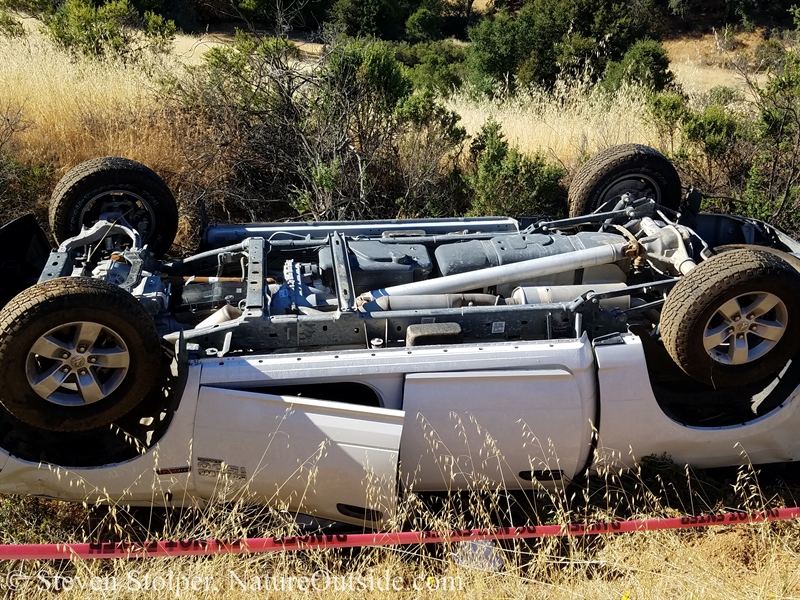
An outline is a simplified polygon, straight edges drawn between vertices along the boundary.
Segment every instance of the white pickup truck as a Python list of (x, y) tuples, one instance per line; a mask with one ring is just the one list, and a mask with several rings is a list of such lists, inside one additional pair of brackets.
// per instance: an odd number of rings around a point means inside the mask
[(800, 243), (756, 219), (700, 213), (696, 192), (683, 199), (674, 169), (662, 155), (638, 145), (607, 150), (587, 164), (570, 191), (573, 217), (562, 220), (491, 218), (323, 223), (220, 225), (205, 230), (203, 252), (178, 260), (161, 259), (176, 231), (174, 199), (156, 173), (127, 159), (96, 159), (76, 168), (55, 188), (50, 225), (61, 245), (53, 250), (31, 217), (0, 228), (1, 275), (6, 282), (0, 324), (0, 491), (90, 502), (184, 505), (235, 495), (328, 519), (377, 527), (392, 516), (403, 494), (491, 488), (526, 489), (564, 484), (598, 467), (629, 468), (646, 455), (667, 453), (676, 461), (702, 467), (800, 460), (800, 275), (796, 268)]

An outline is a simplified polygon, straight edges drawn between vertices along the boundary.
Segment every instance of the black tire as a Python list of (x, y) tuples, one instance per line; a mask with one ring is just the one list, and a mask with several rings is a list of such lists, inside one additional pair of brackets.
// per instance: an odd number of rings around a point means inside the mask
[(571, 183), (568, 195), (570, 217), (586, 215), (596, 210), (606, 202), (627, 192), (651, 195), (658, 204), (672, 210), (678, 210), (682, 197), (682, 190), (679, 175), (670, 161), (658, 151), (647, 146), (636, 144), (625, 144), (608, 148), (595, 155), (582, 166)]
[(773, 248), (765, 246), (757, 246), (749, 244), (725, 244), (727, 245), (717, 246), (712, 249), (715, 254), (720, 254), (734, 250), (745, 249), (768, 253), (777, 256), (795, 268), (800, 273), (800, 258), (786, 252)]
[[(0, 311), (0, 402), (17, 419), (40, 430), (59, 432), (85, 431), (110, 424), (133, 409), (159, 382), (161, 359), (160, 341), (152, 318), (132, 295), (105, 281), (87, 278), (59, 278), (40, 283), (23, 291)], [(41, 344), (42, 352), (34, 352), (36, 344)], [(120, 360), (128, 361), (123, 367), (118, 364)]]
[[(730, 250), (704, 261), (679, 281), (668, 295), (661, 313), (661, 330), (663, 343), (669, 354), (682, 370), (695, 379), (718, 388), (743, 386), (760, 380), (779, 371), (800, 349), (800, 273), (774, 253), (746, 248)], [(764, 313), (754, 308), (759, 300), (763, 300), (762, 309), (777, 299), (778, 303)], [(733, 353), (738, 346), (740, 353)]]
[(49, 210), (49, 224), (56, 239), (61, 242), (78, 234), (84, 226), (90, 226), (99, 219), (100, 214), (113, 209), (121, 211), (129, 223), (139, 230), (144, 242), (156, 256), (161, 256), (170, 248), (176, 236), (178, 225), (178, 210), (173, 194), (159, 176), (149, 168), (133, 160), (116, 157), (100, 157), (83, 162), (72, 169), (58, 182), (52, 195)]

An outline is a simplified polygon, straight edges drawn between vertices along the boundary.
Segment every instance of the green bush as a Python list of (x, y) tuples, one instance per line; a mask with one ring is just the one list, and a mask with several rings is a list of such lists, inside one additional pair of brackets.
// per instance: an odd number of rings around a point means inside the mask
[(407, 67), (407, 76), (416, 89), (433, 91), (441, 95), (447, 95), (462, 86), (466, 73), (465, 59), (466, 53), (464, 49), (447, 40), (410, 45), (406, 43), (399, 44), (395, 51), (396, 58)]
[(782, 68), (774, 73), (763, 87), (755, 86), (756, 102), (759, 112), (755, 128), (755, 144), (758, 150), (754, 158), (744, 198), (747, 202), (747, 209), (751, 214), (765, 219), (796, 234), (800, 231), (800, 56), (794, 52), (788, 52)]
[(727, 106), (745, 100), (744, 94), (738, 89), (728, 86), (719, 85), (710, 89), (707, 95), (708, 100), (707, 104), (714, 104), (722, 106)]
[(25, 31), (21, 23), (9, 14), (0, 9), (0, 36), (4, 36), (13, 38), (16, 37), (22, 37), (25, 35)]
[(782, 68), (769, 72), (765, 85), (751, 84), (752, 99), (742, 107), (743, 94), (730, 88), (715, 88), (697, 105), (689, 107), (681, 97), (673, 94), (658, 94), (649, 99), (649, 108), (654, 125), (671, 134), (681, 125), (682, 144), (673, 157), (685, 180), (695, 185), (709, 197), (706, 203), (706, 209), (724, 212), (733, 210), (742, 215), (762, 219), (795, 234), (800, 233), (800, 57), (794, 52), (787, 52)]
[(389, 40), (400, 39), (402, 32), (402, 24), (405, 20), (399, 5), (391, 0), (336, 0), (330, 10), (329, 14), (333, 22), (340, 26), (346, 34), (355, 37), (376, 37)]
[(474, 82), (481, 91), (492, 92), (499, 83), (512, 91), (516, 83), (550, 86), (560, 77), (587, 73), (595, 80), (604, 72), (607, 62), (621, 60), (626, 50), (646, 32), (647, 23), (636, 17), (630, 5), (612, 0), (529, 0), (516, 15), (502, 8), (490, 19), (485, 19), (468, 31), (471, 42), (468, 52), (468, 59)]
[(756, 148), (753, 138), (753, 125), (751, 116), (746, 112), (740, 112), (736, 107), (717, 104), (698, 105), (686, 107), (682, 119), (681, 135), (682, 144), (672, 158), (686, 182), (690, 183), (710, 197), (716, 196), (723, 200), (708, 202), (706, 209), (718, 212), (728, 212), (735, 209), (729, 198), (740, 197), (745, 188)]
[(740, 124), (735, 115), (725, 110), (724, 106), (716, 105), (710, 105), (701, 112), (687, 115), (684, 126), (684, 136), (688, 142), (700, 146), (705, 156), (712, 160), (721, 159), (731, 150), (740, 134)]
[(406, 217), (431, 216), (440, 217), (462, 215), (466, 207), (463, 203), (463, 184), (459, 166), (460, 149), (466, 137), (466, 130), (458, 125), (461, 116), (437, 103), (432, 92), (426, 91), (408, 96), (399, 103), (394, 114), (397, 124), (397, 135), (395, 143), (399, 157), (398, 170), (402, 184), (402, 196), (398, 198), (399, 216)]
[(171, 49), (170, 43), (176, 32), (174, 23), (148, 11), (143, 18), (128, 0), (111, 0), (98, 6), (90, 0), (66, 0), (51, 13), (44, 15), (47, 30), (54, 40), (67, 49), (74, 50), (88, 56), (119, 56), (135, 59), (145, 48), (165, 52)]
[[(721, 105), (712, 104), (700, 110), (689, 111), (683, 121), (683, 146), (681, 150), (681, 159), (691, 174), (690, 180), (706, 193), (722, 193), (726, 195), (734, 195), (742, 189), (750, 167), (751, 153), (750, 133), (745, 118)], [(717, 207), (724, 211), (729, 210), (728, 206)]]
[[(22, 109), (19, 105), (0, 103), (0, 223), (5, 223), (25, 213), (35, 211), (39, 199), (43, 197), (52, 184), (51, 179), (52, 173), (46, 166), (34, 164), (24, 164), (17, 159), (16, 154), (18, 133), (25, 129)], [(46, 217), (42, 213), (37, 217)]]
[(413, 42), (427, 42), (436, 40), (441, 38), (441, 32), (442, 22), (441, 15), (436, 13), (427, 7), (422, 7), (412, 14), (407, 20), (405, 26), (406, 38)]
[(481, 91), (491, 93), (498, 83), (508, 85), (512, 84), (524, 52), (523, 39), (518, 28), (519, 20), (505, 10), (501, 10), (491, 19), (485, 19), (469, 30), (470, 45), (467, 54), (467, 60), (471, 81)]
[(772, 39), (761, 41), (756, 47), (753, 52), (755, 65), (756, 70), (761, 71), (782, 69), (785, 61), (787, 52), (780, 40)]
[(451, 185), (449, 157), (457, 153), (465, 132), (457, 126), (458, 116), (439, 105), (431, 92), (412, 94), (412, 86), (388, 43), (342, 39), (334, 42), (316, 65), (299, 63), (295, 47), (286, 40), (258, 41), (239, 33), (233, 46), (207, 52), (204, 65), (190, 70), (188, 78), (174, 80), (165, 92), (186, 112), (206, 123), (210, 136), (204, 152), (216, 146), (215, 163), (231, 164), (230, 176), (218, 201), (206, 206), (210, 215), (222, 218), (265, 220), (292, 216), (315, 219), (391, 218), (401, 214), (423, 215), (446, 210), (445, 189)]
[(567, 214), (566, 191), (561, 182), (566, 173), (561, 167), (548, 164), (544, 157), (539, 154), (529, 157), (522, 154), (515, 148), (511, 147), (502, 133), (500, 125), (495, 120), (488, 120), (471, 144), (470, 151), (476, 170), (468, 179), (474, 195), (469, 214), (476, 216), (484, 215), (535, 216), (563, 217)]
[(668, 146), (671, 152), (675, 152), (675, 141), (684, 120), (688, 112), (685, 95), (674, 92), (663, 92), (650, 95), (647, 101), (648, 115), (650, 122), (656, 127), (662, 146)]
[(653, 40), (636, 41), (625, 54), (621, 62), (609, 62), (604, 76), (603, 85), (609, 91), (615, 91), (624, 85), (634, 85), (643, 87), (651, 91), (659, 92), (674, 84), (674, 76), (669, 68), (669, 60), (666, 51), (661, 43)]

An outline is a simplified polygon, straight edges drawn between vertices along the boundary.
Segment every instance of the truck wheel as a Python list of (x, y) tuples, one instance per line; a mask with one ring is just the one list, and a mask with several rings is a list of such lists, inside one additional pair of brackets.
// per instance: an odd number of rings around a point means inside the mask
[(800, 273), (776, 254), (750, 249), (735, 249), (712, 257), (698, 265), (677, 283), (666, 299), (661, 315), (661, 329), (663, 342), (671, 357), (688, 375), (701, 382), (717, 387), (737, 387), (757, 381), (779, 371), (800, 349)]
[(84, 226), (92, 226), (104, 212), (119, 212), (141, 234), (143, 241), (157, 257), (163, 255), (173, 243), (178, 228), (178, 213), (176, 201), (170, 190), (159, 176), (149, 168), (132, 160), (116, 157), (101, 157), (88, 160), (71, 169), (57, 184), (51, 199), (49, 211), (49, 221), (52, 232), (59, 242), (77, 235)]
[(83, 431), (108, 425), (134, 408), (158, 382), (161, 360), (160, 341), (152, 318), (132, 295), (105, 281), (87, 278), (59, 278), (32, 286), (15, 297), (0, 313), (0, 402), (15, 418), (41, 430), (64, 432)]
[(594, 156), (582, 166), (571, 183), (568, 194), (570, 217), (585, 215), (595, 211), (606, 202), (617, 198), (629, 192), (639, 197), (650, 196), (660, 205), (673, 210), (678, 210), (681, 200), (682, 192), (680, 178), (672, 163), (661, 153), (647, 146), (636, 144), (626, 144), (607, 148)]

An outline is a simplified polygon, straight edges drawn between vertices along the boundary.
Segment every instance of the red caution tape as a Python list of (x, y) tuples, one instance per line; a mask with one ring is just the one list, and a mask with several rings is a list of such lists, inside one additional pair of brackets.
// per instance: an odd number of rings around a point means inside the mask
[(678, 529), (784, 520), (800, 518), (800, 507), (760, 511), (753, 513), (733, 512), (690, 517), (552, 525), (438, 531), (359, 534), (324, 534), (279, 538), (251, 538), (231, 540), (180, 540), (170, 541), (55, 544), (0, 545), (0, 560), (42, 560), (72, 558), (93, 559), (154, 557), (279, 552), (319, 549), (408, 545), (464, 541), (521, 539), (553, 537), (595, 535), (618, 533)]

